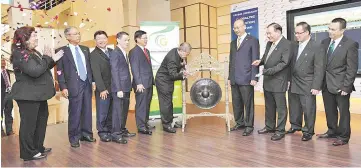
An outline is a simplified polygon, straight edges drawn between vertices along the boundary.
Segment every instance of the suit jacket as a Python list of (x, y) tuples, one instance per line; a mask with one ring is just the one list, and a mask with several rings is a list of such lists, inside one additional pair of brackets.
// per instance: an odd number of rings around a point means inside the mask
[(174, 89), (174, 81), (179, 80), (183, 80), (183, 74), (181, 70), (184, 66), (181, 65), (182, 60), (178, 52), (177, 48), (173, 48), (175, 49), (170, 50), (165, 57), (162, 62), (156, 74), (156, 84), (158, 89), (161, 89), (169, 91), (173, 91)]
[(38, 51), (32, 52), (26, 50), (22, 51), (16, 49), (12, 52), (13, 56), (13, 62), (14, 72), (16, 80), (12, 87), (11, 95), (14, 100), (44, 101), (50, 99), (55, 95), (55, 91), (53, 79), (52, 75), (50, 71), (55, 65), (55, 63), (51, 57), (45, 55), (41, 55)]
[[(356, 42), (350, 39), (345, 36), (343, 37), (338, 45), (334, 50), (331, 56), (327, 61), (325, 78), (325, 84), (323, 89), (328, 89), (328, 91), (334, 94), (338, 94), (338, 90), (346, 91), (344, 92), (350, 93), (355, 90), (354, 86), (353, 84), (357, 73), (358, 67), (358, 50), (359, 44)], [(332, 39), (328, 38), (320, 42), (325, 51), (327, 51)]]
[[(68, 89), (69, 93), (69, 97), (74, 97), (78, 95), (79, 86), (78, 84), (78, 80), (81, 80), (78, 74), (74, 58), (73, 57), (71, 50), (68, 45), (58, 48), (56, 52), (60, 50), (64, 50), (64, 56), (58, 61), (57, 66), (57, 72), (59, 85), (61, 90), (66, 89)], [(90, 53), (89, 48), (85, 46), (79, 45), (79, 46), (85, 57), (87, 74), (87, 81), (90, 85), (93, 81), (92, 76), (92, 73), (90, 63)]]
[[(107, 92), (111, 92), (111, 74), (110, 59), (100, 48), (96, 47), (95, 48), (90, 54), (90, 63), (92, 71), (93, 77), (94, 82), (95, 80), (96, 86), (96, 90), (100, 92), (107, 90), (109, 91)], [(113, 51), (111, 48), (107, 48), (109, 54)]]
[(132, 87), (131, 82), (131, 78), (128, 61), (127, 61), (122, 52), (120, 48), (118, 46), (111, 52), (110, 57), (111, 74), (112, 78), (112, 92), (116, 92), (121, 91), (126, 92), (130, 92)]
[(266, 49), (261, 61), (260, 65), (264, 65), (263, 76), (264, 74), (264, 79), (263, 84), (264, 90), (271, 92), (286, 92), (288, 87), (289, 68), (289, 64), (291, 59), (292, 47), (291, 42), (286, 39), (287, 38), (282, 37), (282, 38), (273, 51), (266, 62), (265, 60), (272, 44), (272, 42), (268, 42), (266, 46)]
[(292, 60), (290, 64), (291, 70), (291, 76), (290, 91), (293, 93), (305, 95), (311, 95), (311, 89), (322, 90), (322, 84), (325, 72), (326, 64), (326, 53), (324, 49), (319, 46), (316, 42), (311, 39), (305, 47), (298, 59), (297, 60), (298, 50), (298, 46), (297, 44), (293, 50)]
[[(154, 86), (154, 80), (152, 67), (151, 63), (149, 63), (142, 49), (137, 45), (134, 48), (129, 51), (129, 56), (131, 68), (131, 70), (133, 77), (133, 83), (132, 81), (133, 88), (136, 88), (138, 84), (142, 84), (145, 88), (149, 88)], [(149, 56), (150, 58), (150, 54), (149, 50), (146, 50)]]
[[(259, 49), (259, 43), (258, 39), (254, 38), (253, 36), (247, 35), (246, 36), (242, 43), (237, 51), (237, 40), (232, 41), (231, 44), (230, 48), (229, 65), (229, 75), (228, 79), (229, 79), (231, 84), (233, 85), (237, 83), (237, 84), (246, 85), (250, 85), (250, 81), (253, 80), (258, 81), (258, 77), (254, 77), (259, 73), (259, 67), (251, 65), (253, 61), (258, 60), (260, 56)], [(238, 71), (235, 70), (237, 69)]]

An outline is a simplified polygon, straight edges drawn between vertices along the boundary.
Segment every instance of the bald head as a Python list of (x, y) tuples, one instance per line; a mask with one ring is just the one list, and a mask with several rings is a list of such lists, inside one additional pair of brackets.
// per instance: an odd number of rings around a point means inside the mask
[(233, 29), (235, 33), (238, 37), (242, 36), (245, 32), (246, 34), (246, 27), (245, 23), (243, 19), (238, 19), (234, 22)]

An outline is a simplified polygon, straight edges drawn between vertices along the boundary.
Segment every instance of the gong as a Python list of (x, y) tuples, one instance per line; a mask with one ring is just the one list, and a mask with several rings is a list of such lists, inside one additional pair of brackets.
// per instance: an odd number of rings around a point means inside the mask
[(204, 109), (210, 109), (214, 107), (218, 104), (221, 99), (222, 95), (222, 91), (218, 83), (211, 79), (207, 78), (203, 78), (198, 80), (192, 85), (190, 92), (190, 96), (193, 103), (198, 107)]

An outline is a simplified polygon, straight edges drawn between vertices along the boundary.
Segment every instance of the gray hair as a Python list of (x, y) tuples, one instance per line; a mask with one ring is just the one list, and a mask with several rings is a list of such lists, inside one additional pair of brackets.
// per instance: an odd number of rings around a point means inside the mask
[(71, 26), (69, 26), (64, 29), (64, 34), (65, 36), (69, 33), (71, 29), (76, 29), (78, 28)]
[(191, 45), (187, 42), (183, 42), (183, 44), (182, 42), (178, 48), (179, 51), (190, 52), (192, 49)]

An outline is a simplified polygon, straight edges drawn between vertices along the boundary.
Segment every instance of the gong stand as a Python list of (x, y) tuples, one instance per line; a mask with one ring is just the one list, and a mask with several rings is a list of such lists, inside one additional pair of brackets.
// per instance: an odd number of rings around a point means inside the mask
[[(196, 117), (208, 117), (213, 116), (222, 118), (226, 120), (227, 131), (230, 131), (230, 121), (232, 118), (229, 113), (228, 79), (228, 60), (226, 57), (224, 62), (220, 62), (209, 55), (202, 53), (200, 59), (192, 60), (187, 66), (187, 70), (191, 76), (195, 76), (200, 73), (206, 71), (220, 75), (224, 78), (225, 104), (225, 108), (223, 112), (219, 113), (213, 113), (206, 110), (213, 108), (218, 102), (213, 106), (207, 107), (203, 107), (196, 104), (198, 108), (205, 110), (201, 112), (197, 114), (187, 114), (186, 101), (186, 83), (184, 79), (182, 82), (182, 132), (184, 132), (186, 124), (187, 124), (187, 120)], [(205, 98), (213, 95), (207, 91), (207, 87), (203, 87), (205, 88), (198, 93), (197, 92), (197, 96), (201, 96)], [(208, 81), (210, 84), (214, 83), (212, 79), (206, 78), (201, 78), (193, 84), (196, 84), (199, 80), (204, 80), (207, 82), (203, 82), (203, 85), (206, 85)], [(220, 101), (222, 94), (222, 90), (218, 96)], [(192, 96), (193, 85), (190, 94)], [(221, 89), (216, 82), (217, 88)], [(192, 100), (193, 102), (193, 98), (191, 96)]]

